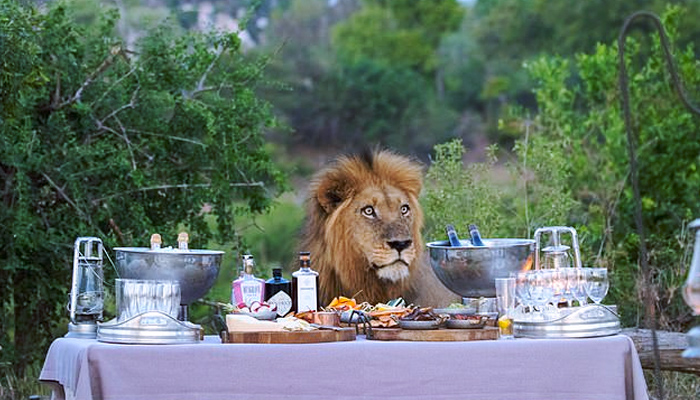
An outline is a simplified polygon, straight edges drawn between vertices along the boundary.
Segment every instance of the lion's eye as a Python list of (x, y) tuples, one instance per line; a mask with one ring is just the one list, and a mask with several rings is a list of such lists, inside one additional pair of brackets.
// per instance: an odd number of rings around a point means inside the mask
[(405, 216), (406, 215), (408, 215), (410, 211), (410, 207), (407, 205), (405, 204), (401, 206), (401, 214)]
[(362, 208), (361, 211), (364, 216), (370, 217), (374, 217), (376, 216), (374, 208), (371, 206), (366, 206)]

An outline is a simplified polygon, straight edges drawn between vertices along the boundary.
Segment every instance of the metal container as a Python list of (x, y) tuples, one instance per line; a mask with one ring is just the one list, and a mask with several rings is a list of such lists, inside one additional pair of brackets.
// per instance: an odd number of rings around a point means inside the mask
[(518, 337), (555, 339), (560, 338), (582, 338), (614, 335), (620, 332), (621, 328), (619, 318), (616, 312), (616, 308), (602, 305), (588, 305), (581, 307), (573, 307), (560, 310), (561, 314), (558, 318), (539, 321), (514, 318), (514, 335)]
[(116, 268), (120, 278), (127, 279), (154, 280), (175, 280), (180, 283), (181, 297), (181, 305), (188, 305), (205, 295), (214, 284), (218, 274), (224, 251), (165, 249), (154, 249), (134, 247), (118, 247), (114, 249), (116, 253)]
[(469, 240), (460, 240), (461, 247), (451, 247), (449, 241), (439, 241), (427, 243), (431, 267), (440, 281), (448, 288), (462, 297), (495, 297), (495, 278), (508, 278), (511, 273), (531, 268), (535, 241), (527, 239), (483, 239), (485, 246), (473, 246)]
[(171, 316), (159, 311), (149, 311), (132, 317), (124, 321), (113, 320), (98, 324), (97, 335), (97, 340), (103, 342), (125, 344), (183, 344), (198, 343), (201, 338), (201, 326), (185, 321), (179, 321)]

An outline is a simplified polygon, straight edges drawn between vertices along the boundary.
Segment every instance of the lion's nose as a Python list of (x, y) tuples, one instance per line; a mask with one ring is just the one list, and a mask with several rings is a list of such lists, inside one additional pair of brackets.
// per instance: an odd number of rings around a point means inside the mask
[(396, 250), (399, 252), (407, 248), (412, 245), (412, 240), (404, 240), (402, 241), (388, 241), (387, 243), (391, 248)]

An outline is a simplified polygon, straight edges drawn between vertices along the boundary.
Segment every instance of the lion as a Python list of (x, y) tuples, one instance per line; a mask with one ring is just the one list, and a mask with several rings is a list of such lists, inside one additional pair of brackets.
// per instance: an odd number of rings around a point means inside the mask
[(418, 199), (422, 186), (422, 166), (415, 161), (387, 150), (338, 157), (336, 162), (317, 173), (310, 185), (306, 221), (301, 243), (302, 248), (311, 252), (312, 268), (319, 273), (319, 301), (326, 305), (336, 296), (357, 296), (357, 301), (367, 301), (373, 304), (399, 297), (428, 306), (452, 300), (455, 296), (439, 283), (424, 256), (422, 239), (423, 215)]

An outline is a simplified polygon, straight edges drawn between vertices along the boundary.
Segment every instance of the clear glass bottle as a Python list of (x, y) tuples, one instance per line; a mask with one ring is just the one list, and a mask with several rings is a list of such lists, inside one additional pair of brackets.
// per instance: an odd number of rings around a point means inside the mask
[(180, 232), (177, 239), (178, 245), (178, 249), (181, 250), (188, 250), (188, 243), (189, 237), (187, 233), (185, 232)]
[(292, 287), (290, 281), (282, 277), (282, 268), (273, 268), (273, 277), (266, 281), (265, 286), (265, 301), (270, 304), (275, 304), (277, 307), (277, 312), (278, 316), (283, 317), (292, 310)]
[(161, 248), (162, 243), (162, 239), (160, 234), (155, 233), (151, 235), (150, 242), (150, 248), (153, 250), (157, 250)]
[(246, 306), (250, 306), (254, 301), (263, 302), (264, 300), (265, 288), (265, 281), (254, 276), (254, 267), (255, 265), (253, 255), (247, 254), (242, 256), (243, 272), (241, 277), (233, 281), (232, 286), (232, 297), (231, 301), (233, 305), (238, 305), (244, 302)]
[(317, 311), (319, 302), (318, 299), (318, 290), (319, 274), (310, 268), (310, 252), (299, 252), (299, 258), (300, 268), (292, 274), (292, 308), (296, 313), (310, 311)]

